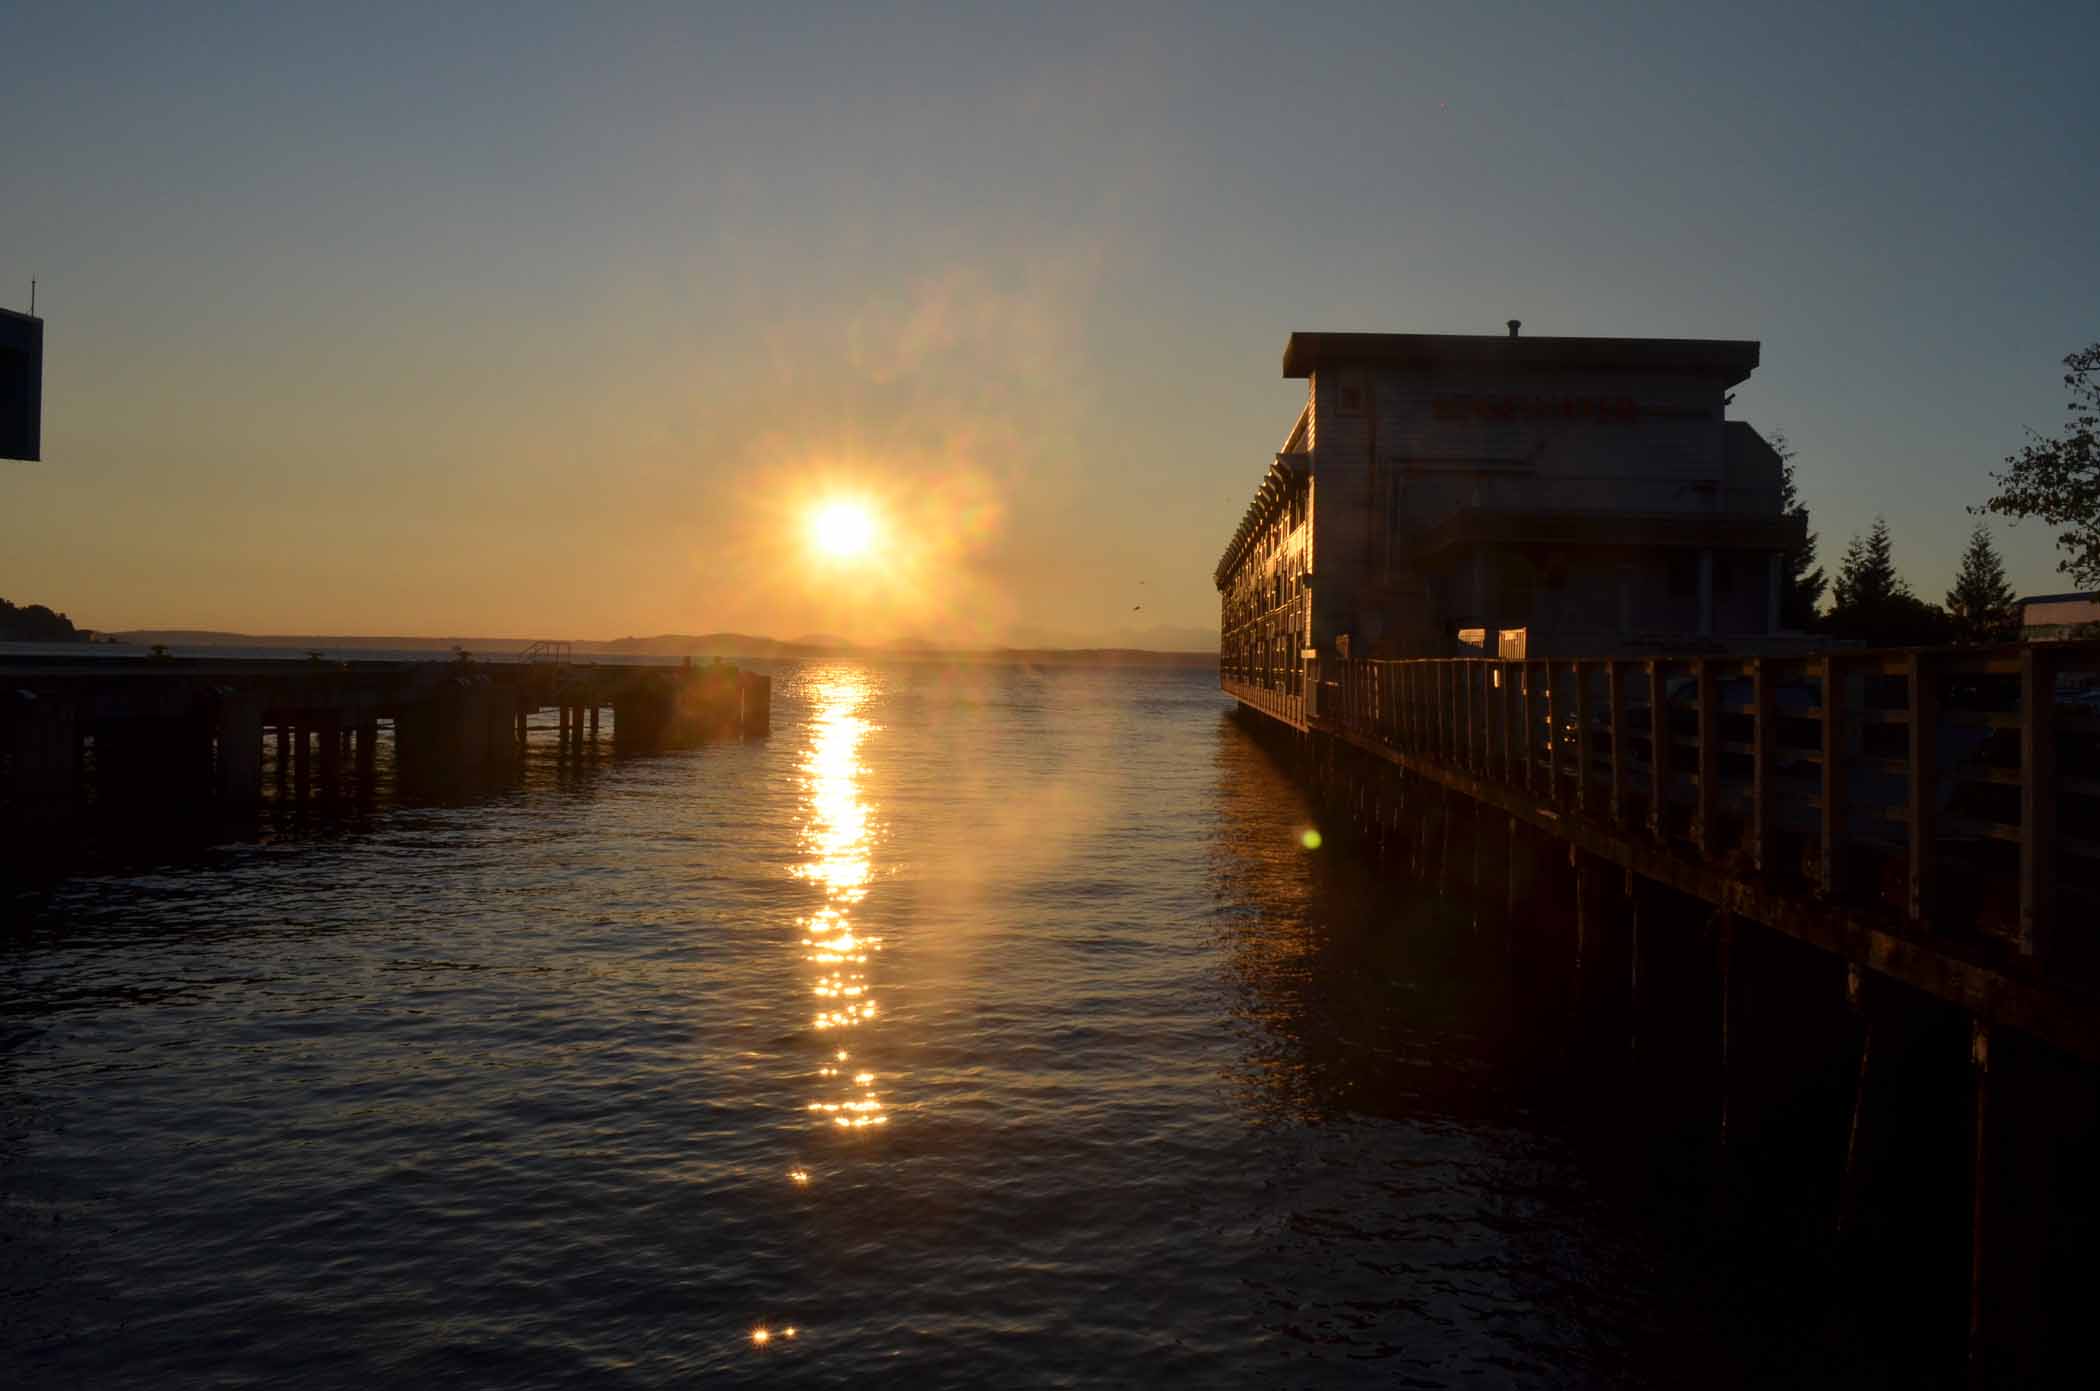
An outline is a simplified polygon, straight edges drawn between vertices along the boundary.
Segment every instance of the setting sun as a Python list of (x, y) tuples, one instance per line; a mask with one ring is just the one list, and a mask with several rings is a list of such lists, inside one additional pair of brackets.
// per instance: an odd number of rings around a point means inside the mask
[(810, 535), (815, 548), (823, 555), (839, 559), (857, 558), (869, 552), (877, 530), (874, 518), (867, 506), (851, 501), (832, 501), (820, 505), (810, 517)]

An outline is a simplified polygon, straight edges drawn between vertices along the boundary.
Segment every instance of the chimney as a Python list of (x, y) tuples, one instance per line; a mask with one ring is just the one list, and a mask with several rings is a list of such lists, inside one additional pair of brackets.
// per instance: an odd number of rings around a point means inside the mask
[(1516, 319), (1509, 319), (1507, 323), (1509, 337), (1514, 338), (1518, 337), (1521, 325), (1521, 321)]

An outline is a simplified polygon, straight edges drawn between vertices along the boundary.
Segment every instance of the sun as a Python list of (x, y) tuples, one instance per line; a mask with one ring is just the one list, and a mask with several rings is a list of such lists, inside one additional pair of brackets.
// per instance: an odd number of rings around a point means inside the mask
[(818, 505), (809, 517), (809, 532), (812, 543), (818, 552), (833, 559), (848, 560), (860, 558), (871, 550), (876, 534), (876, 521), (870, 509), (857, 501), (834, 500)]

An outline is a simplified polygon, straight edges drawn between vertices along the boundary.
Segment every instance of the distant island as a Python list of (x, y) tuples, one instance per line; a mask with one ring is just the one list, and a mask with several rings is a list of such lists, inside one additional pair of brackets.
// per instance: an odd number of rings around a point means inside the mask
[[(787, 641), (749, 634), (723, 632), (573, 641), (570, 645), (575, 658), (601, 655), (798, 660), (850, 658), (1019, 663), (1080, 666), (1131, 665), (1199, 666), (1216, 664), (1216, 651), (1164, 651), (1126, 647), (1013, 647), (953, 648), (923, 641), (860, 643), (826, 634)], [(347, 652), (463, 650), (475, 656), (513, 656), (532, 646), (535, 640), (515, 637), (289, 634), (249, 634), (222, 630), (126, 630), (102, 635), (117, 642), (142, 646), (284, 648)]]
[(77, 628), (66, 615), (39, 604), (19, 606), (0, 597), (0, 641), (51, 643), (84, 642), (90, 639), (91, 631)]

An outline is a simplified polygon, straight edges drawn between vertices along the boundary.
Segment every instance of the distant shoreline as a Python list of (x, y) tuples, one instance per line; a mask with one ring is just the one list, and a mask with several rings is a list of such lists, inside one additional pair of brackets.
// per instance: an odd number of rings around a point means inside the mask
[[(792, 643), (748, 634), (713, 633), (696, 635), (673, 634), (569, 643), (574, 659), (597, 655), (723, 658), (754, 660), (898, 660), (1055, 665), (1152, 665), (1186, 667), (1216, 664), (1216, 651), (1167, 651), (1137, 648), (949, 648), (923, 644)], [(458, 648), (477, 656), (512, 656), (534, 645), (535, 639), (458, 636), (439, 637), (251, 634), (213, 630), (143, 629), (97, 632), (95, 638), (132, 646), (272, 648), (331, 651), (450, 652)]]

